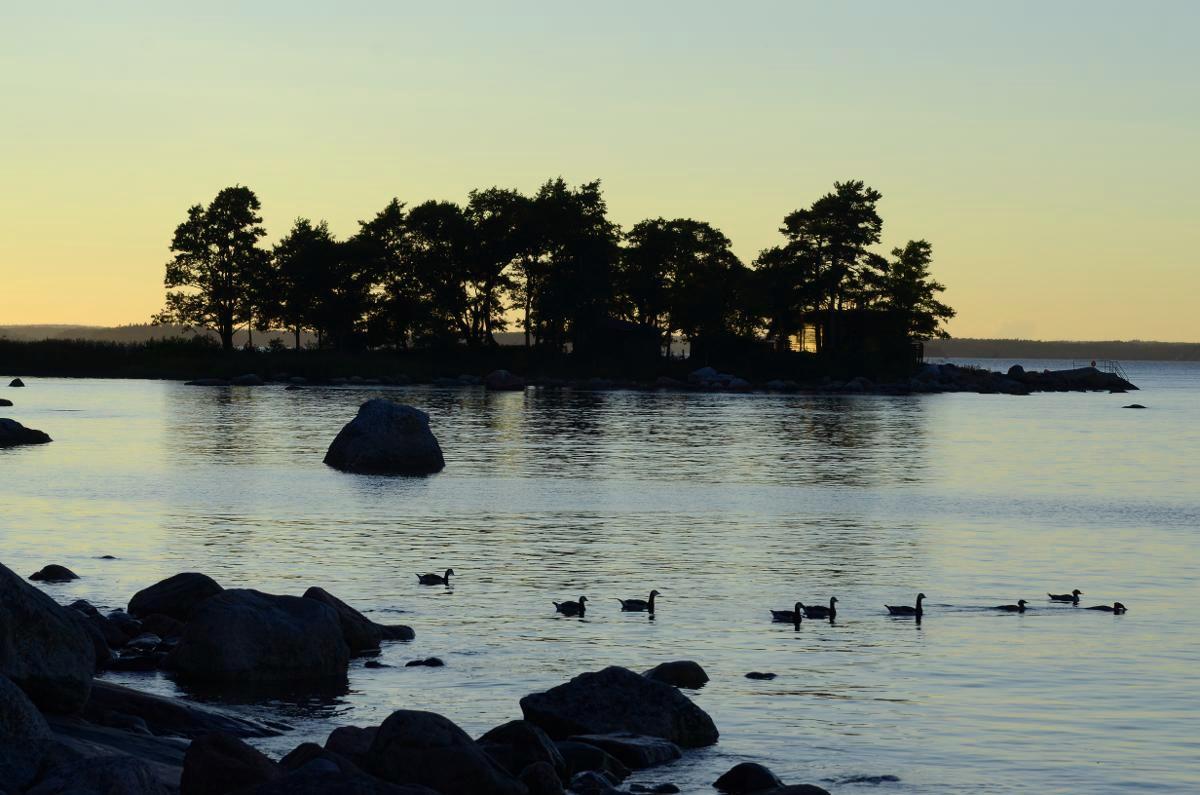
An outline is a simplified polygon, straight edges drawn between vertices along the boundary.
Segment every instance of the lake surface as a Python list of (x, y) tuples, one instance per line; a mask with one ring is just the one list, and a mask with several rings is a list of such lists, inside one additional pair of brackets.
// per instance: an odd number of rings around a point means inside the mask
[[(642, 670), (667, 659), (695, 658), (713, 679), (692, 697), (712, 715), (722, 734), (720, 744), (630, 781), (673, 781), (687, 792), (710, 792), (714, 777), (740, 760), (762, 761), (789, 783), (821, 783), (835, 792), (964, 793), (1194, 792), (1200, 790), (1200, 364), (1132, 362), (1125, 369), (1143, 391), (1129, 394), (854, 396), (721, 395), (558, 391), (489, 394), (478, 388), (196, 388), (173, 382), (28, 378), (28, 388), (2, 391), (18, 405), (0, 412), (51, 434), (54, 444), (0, 451), (0, 560), (25, 576), (49, 561), (68, 565), (84, 579), (48, 589), (61, 603), (81, 597), (117, 609), (139, 588), (182, 570), (205, 571), (223, 584), (294, 594), (319, 584), (380, 621), (413, 625), (417, 640), (385, 647), (381, 660), (399, 667), (368, 670), (355, 660), (346, 693), (235, 706), (292, 722), (297, 731), (261, 744), (276, 755), (307, 739), (322, 741), (334, 725), (378, 723), (395, 708), (431, 709), (452, 718), (473, 735), (518, 716), (518, 698), (611, 663)], [(429, 411), (448, 463), (445, 473), (421, 480), (339, 474), (321, 464), (324, 449), (364, 399), (382, 393)], [(839, 597), (838, 623), (771, 624), (768, 609), (823, 601)], [(1124, 601), (1124, 617), (1046, 603), (1045, 593), (1083, 589), (1085, 605)], [(618, 612), (617, 597), (643, 597), (652, 587), (662, 591), (656, 618)], [(928, 594), (924, 623), (888, 618), (882, 604), (911, 603), (918, 590)], [(585, 620), (557, 618), (550, 602), (584, 594), (593, 602)], [(179, 692), (159, 674), (123, 674), (113, 679), (160, 692)], [(454, 589), (418, 587), (414, 572), (457, 570)], [(1032, 603), (1025, 615), (999, 614), (984, 608), (1024, 598)], [(432, 654), (446, 660), (445, 669), (403, 668), (403, 662)], [(874, 786), (827, 781), (892, 774), (901, 781)], [(753, 670), (776, 672), (773, 682), (744, 679)]]

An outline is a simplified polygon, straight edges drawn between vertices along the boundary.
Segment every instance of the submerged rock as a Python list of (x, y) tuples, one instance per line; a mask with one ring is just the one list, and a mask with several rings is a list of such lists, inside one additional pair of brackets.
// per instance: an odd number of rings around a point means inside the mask
[(77, 613), (59, 605), (46, 594), (0, 564), (0, 672), (23, 690), (36, 705), (48, 712), (72, 712), (79, 709), (87, 700), (96, 663), (93, 640), (77, 621)]
[(658, 737), (651, 737), (622, 733), (599, 735), (584, 735), (571, 738), (573, 741), (585, 743), (601, 748), (619, 760), (628, 767), (636, 770), (661, 764), (678, 759), (683, 755), (681, 749), (673, 743)]
[(407, 663), (405, 667), (442, 667), (446, 664), (440, 658), (434, 657), (429, 657), (427, 658), (414, 660)]
[(327, 605), (299, 597), (274, 595), (248, 589), (229, 589), (204, 601), (196, 607), (175, 648), (167, 658), (167, 667), (186, 678), (227, 683), (248, 682), (272, 682), (343, 677), (347, 671), (350, 653), (336, 611)]
[(18, 422), (8, 418), (0, 418), (0, 447), (49, 443), (53, 440), (43, 431), (27, 428)]
[(720, 734), (709, 715), (673, 687), (647, 678), (621, 667), (613, 666), (598, 672), (586, 673), (545, 692), (527, 695), (519, 701), (525, 719), (537, 724), (552, 737), (561, 739), (577, 735), (625, 732), (663, 738), (684, 747), (697, 747), (715, 744)]
[(323, 462), (338, 470), (368, 474), (426, 475), (441, 471), (445, 465), (442, 451), (429, 426), (429, 418), (426, 413), (412, 407), (377, 398), (362, 404), (355, 418), (342, 428), (329, 447)]
[(478, 795), (485, 792), (494, 795), (526, 795), (526, 788), (488, 756), (465, 732), (450, 720), (434, 713), (409, 710), (400, 710), (393, 713), (379, 728), (365, 757), (368, 771), (394, 784), (427, 786), (445, 795)]
[(1127, 409), (1144, 409), (1147, 407), (1141, 404), (1130, 404), (1121, 407)]
[(30, 580), (54, 583), (65, 582), (78, 579), (80, 577), (68, 568), (58, 564), (48, 564), (41, 569), (30, 576)]
[(484, 385), (488, 390), (499, 391), (516, 391), (523, 390), (526, 385), (525, 379), (515, 374), (503, 369), (499, 369), (489, 373), (484, 379)]
[(777, 674), (773, 672), (763, 672), (753, 671), (745, 674), (745, 678), (755, 680), (771, 680), (777, 677)]
[(185, 572), (174, 575), (137, 592), (130, 600), (128, 612), (134, 616), (142, 617), (159, 614), (184, 622), (188, 620), (193, 610), (198, 604), (211, 597), (221, 593), (224, 589), (210, 577), (201, 573)]

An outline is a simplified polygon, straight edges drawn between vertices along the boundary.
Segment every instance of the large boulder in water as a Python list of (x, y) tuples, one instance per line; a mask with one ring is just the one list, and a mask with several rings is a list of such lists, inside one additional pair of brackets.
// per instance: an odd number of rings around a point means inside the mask
[(333, 608), (314, 600), (291, 596), (272, 595), (249, 589), (229, 589), (206, 600), (196, 607), (176, 646), (167, 659), (167, 666), (183, 678), (224, 683), (310, 680), (343, 678), (347, 670), (350, 651), (344, 639), (337, 613)]
[(722, 775), (712, 785), (721, 792), (731, 795), (743, 795), (747, 793), (757, 793), (778, 788), (784, 786), (783, 782), (768, 768), (758, 763), (748, 762), (741, 762)]
[(519, 701), (525, 719), (539, 726), (555, 739), (565, 739), (574, 735), (607, 734), (624, 732), (663, 738), (683, 747), (697, 747), (716, 744), (719, 734), (710, 716), (672, 686), (644, 677), (624, 668), (613, 666), (598, 672), (586, 673), (545, 692), (527, 695)]
[(92, 640), (66, 608), (59, 605), (49, 596), (27, 582), (0, 563), (0, 673), (12, 680), (43, 710), (51, 712), (73, 712), (82, 707), (87, 700), (95, 667), (95, 653)]
[(44, 444), (52, 441), (51, 437), (39, 430), (27, 428), (16, 421), (8, 418), (0, 418), (0, 447), (7, 447), (34, 444)]
[(449, 719), (431, 712), (400, 710), (393, 713), (379, 728), (364, 760), (370, 772), (394, 784), (427, 786), (444, 795), (477, 795), (484, 792), (493, 795), (527, 795), (527, 788), (494, 761), (460, 728)]
[(197, 605), (205, 600), (222, 592), (223, 588), (211, 578), (201, 573), (191, 572), (184, 572), (172, 576), (137, 592), (129, 602), (128, 613), (139, 618), (159, 614), (186, 622)]
[(442, 451), (429, 426), (429, 418), (427, 414), (413, 407), (378, 398), (363, 403), (355, 418), (341, 429), (329, 447), (323, 463), (340, 470), (357, 473), (372, 474), (425, 475), (441, 471), (445, 465)]
[(52, 583), (59, 583), (79, 579), (78, 575), (66, 567), (58, 564), (48, 564), (38, 571), (29, 576), (29, 580), (42, 581)]
[(25, 385), (21, 378), (18, 377), (11, 380), (9, 386), (12, 387), (24, 387)]
[(410, 628), (402, 626), (383, 626), (369, 620), (362, 614), (320, 587), (311, 587), (304, 593), (303, 598), (314, 600), (327, 605), (336, 611), (343, 632), (343, 636), (352, 654), (376, 650), (380, 647), (380, 641), (395, 639), (410, 640), (416, 635)]

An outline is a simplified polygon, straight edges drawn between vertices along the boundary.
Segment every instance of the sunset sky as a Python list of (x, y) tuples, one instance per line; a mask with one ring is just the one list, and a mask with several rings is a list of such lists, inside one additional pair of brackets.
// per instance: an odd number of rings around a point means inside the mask
[(922, 236), (934, 244), (935, 270), (959, 316), (949, 326), (955, 336), (1200, 341), (1198, 241), (1200, 210), (1200, 2), (646, 2), (621, 3), (361, 2), (333, 3), (7, 3), (0, 39), (0, 323), (141, 323), (161, 307), (163, 267), (172, 230), (190, 204), (208, 201), (223, 186), (241, 182), (258, 192), (272, 241), (299, 215), (325, 219), (343, 236), (390, 200), (463, 199), (470, 188), (497, 185), (533, 190), (548, 177), (603, 181), (612, 219), (626, 227), (647, 216), (694, 217), (721, 227), (745, 261), (778, 240), (780, 218), (845, 179), (862, 179), (883, 193), (885, 249)]

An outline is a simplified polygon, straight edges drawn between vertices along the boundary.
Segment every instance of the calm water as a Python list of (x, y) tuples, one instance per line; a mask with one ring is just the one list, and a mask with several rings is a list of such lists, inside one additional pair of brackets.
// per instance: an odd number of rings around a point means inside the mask
[[(378, 722), (396, 707), (435, 709), (475, 734), (519, 714), (518, 697), (610, 663), (643, 669), (666, 659), (696, 658), (714, 680), (695, 696), (723, 732), (720, 745), (632, 780), (676, 782), (687, 792), (707, 792), (716, 775), (743, 758), (763, 761), (791, 783), (890, 773), (898, 785), (825, 785), (838, 792), (1193, 792), (1200, 788), (1200, 574), (1200, 365), (1129, 363), (1126, 370), (1143, 391), (1127, 395), (844, 397), (553, 392), (487, 394), (481, 389), (208, 389), (167, 382), (31, 379), (4, 414), (52, 434), (52, 445), (0, 451), (0, 552), (3, 562), (25, 575), (48, 562), (65, 563), (85, 577), (67, 586), (47, 586), (54, 596), (121, 608), (136, 589), (180, 570), (204, 570), (224, 584), (297, 594), (321, 585), (380, 620), (412, 624), (418, 640), (385, 649), (388, 664), (438, 654), (444, 669), (350, 668), (349, 691), (331, 698), (238, 705), (237, 709), (291, 720), (298, 731), (264, 744), (277, 754), (306, 739), (322, 740), (334, 724)], [(324, 448), (361, 401), (382, 391), (428, 411), (449, 463), (445, 473), (426, 480), (346, 476), (321, 465)], [(838, 624), (771, 625), (767, 610), (840, 597)], [(1084, 604), (1126, 602), (1125, 617), (1045, 604), (1044, 593), (1085, 590)], [(657, 620), (617, 612), (616, 597), (644, 596), (652, 587), (662, 591)], [(882, 603), (910, 603), (919, 589), (929, 596), (924, 624), (887, 618)], [(461, 574), (453, 591), (417, 587), (413, 573), (452, 566)], [(584, 594), (595, 602), (585, 621), (557, 618), (549, 602)], [(173, 693), (174, 684), (154, 674), (127, 674), (118, 680)], [(1026, 616), (993, 614), (981, 608), (1022, 598), (1034, 604)], [(752, 669), (777, 672), (775, 681), (746, 680)], [(1145, 412), (1119, 409), (1132, 400), (1150, 406)]]

